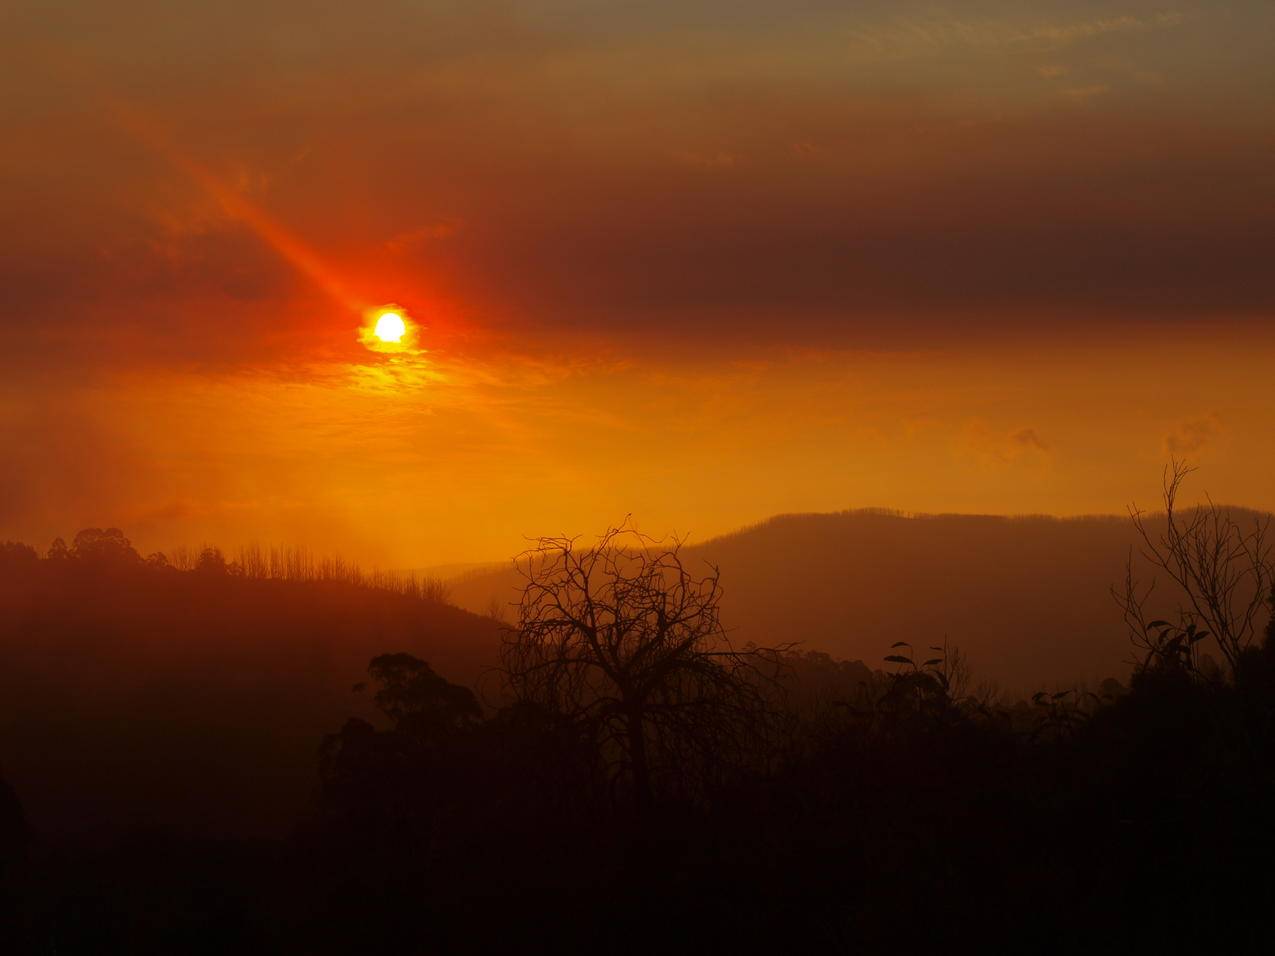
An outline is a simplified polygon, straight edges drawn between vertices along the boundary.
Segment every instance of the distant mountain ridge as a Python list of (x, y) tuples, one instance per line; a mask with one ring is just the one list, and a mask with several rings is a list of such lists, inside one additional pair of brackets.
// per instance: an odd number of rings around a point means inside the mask
[[(904, 639), (920, 646), (942, 643), (945, 636), (968, 653), (975, 680), (986, 680), (1018, 692), (1127, 674), (1130, 649), (1122, 620), (1109, 589), (1124, 577), (1126, 559), (1139, 542), (1127, 516), (1052, 517), (1048, 516), (912, 515), (877, 508), (836, 513), (780, 515), (725, 536), (685, 546), (683, 556), (692, 563), (704, 561), (720, 566), (724, 590), (724, 621), (738, 640), (767, 644), (791, 642), (877, 667), (893, 642)], [(518, 575), (511, 568), (472, 572), (448, 581), (450, 600), (479, 614), (517, 599)], [(1157, 596), (1167, 601), (1170, 595), (1163, 581)]]

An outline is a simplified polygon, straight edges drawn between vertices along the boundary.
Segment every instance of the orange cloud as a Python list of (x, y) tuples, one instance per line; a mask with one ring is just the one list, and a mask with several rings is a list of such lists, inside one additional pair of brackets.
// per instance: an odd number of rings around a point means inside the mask
[(1181, 422), (1164, 438), (1163, 445), (1165, 453), (1173, 457), (1180, 457), (1197, 453), (1207, 446), (1213, 444), (1222, 433), (1222, 423), (1220, 418), (1215, 412), (1207, 416), (1194, 418)]
[(1001, 466), (1019, 463), (1043, 464), (1048, 461), (1050, 449), (1034, 428), (1014, 428), (1004, 432), (999, 431), (980, 420), (967, 422), (961, 434), (960, 444), (985, 464)]

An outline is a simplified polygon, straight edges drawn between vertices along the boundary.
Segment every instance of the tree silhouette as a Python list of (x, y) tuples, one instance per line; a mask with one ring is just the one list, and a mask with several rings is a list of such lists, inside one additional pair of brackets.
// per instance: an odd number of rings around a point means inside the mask
[(732, 767), (756, 754), (773, 715), (768, 693), (776, 686), (777, 652), (756, 648), (734, 649), (720, 621), (721, 584), (716, 566), (697, 578), (682, 564), (679, 541), (659, 542), (626, 525), (608, 529), (593, 546), (578, 551), (575, 537), (544, 537), (517, 559), (524, 581), (516, 624), (507, 631), (501, 654), (503, 672), (514, 697), (585, 728), (595, 742), (612, 784), (624, 780), (639, 812), (649, 807), (657, 790), (692, 791), (704, 787), (708, 775)]
[(229, 567), (221, 550), (215, 547), (204, 547), (199, 554), (194, 570), (199, 573), (214, 576), (224, 576), (229, 573)]
[(35, 562), (38, 558), (36, 551), (31, 547), (23, 543), (3, 540), (0, 544), (0, 567), (19, 565), (25, 565)]
[(140, 563), (141, 558), (120, 529), (116, 528), (101, 529), (97, 528), (88, 528), (77, 533), (70, 550), (71, 557), (81, 561), (97, 563), (105, 565), (132, 565)]
[(482, 711), (472, 692), (439, 676), (428, 663), (404, 652), (379, 655), (369, 663), (368, 673), (378, 687), (373, 700), (395, 726), (381, 731), (361, 718), (349, 718), (339, 732), (325, 737), (320, 749), (321, 800), (328, 811), (348, 817), (377, 817), (377, 825), (419, 833), (428, 831), (441, 801), (457, 802), (456, 792), (464, 790), (464, 755), (469, 754), (472, 732), (481, 727)]
[(1206, 498), (1206, 503), (1184, 511), (1177, 506), (1183, 480), (1194, 470), (1176, 459), (1164, 470), (1162, 491), (1165, 531), (1153, 534), (1144, 511), (1131, 506), (1130, 514), (1142, 544), (1142, 555), (1174, 581), (1184, 599), (1177, 609), (1177, 621), (1148, 620), (1144, 609), (1156, 584), (1140, 591), (1129, 559), (1123, 591), (1112, 590), (1122, 610), (1134, 645), (1141, 652), (1137, 667), (1166, 666), (1197, 670), (1197, 644), (1212, 636), (1234, 675), (1238, 660), (1255, 639), (1257, 617), (1266, 602), (1272, 583), (1270, 517), (1255, 518), (1250, 528), (1242, 527), (1230, 510)]
[(379, 656), (370, 661), (369, 675), (382, 685), (373, 697), (379, 709), (394, 721), (397, 729), (425, 740), (438, 739), (448, 734), (473, 727), (481, 720), (482, 712), (475, 696), (468, 688), (452, 683), (436, 673), (428, 663), (406, 653), (393, 653)]

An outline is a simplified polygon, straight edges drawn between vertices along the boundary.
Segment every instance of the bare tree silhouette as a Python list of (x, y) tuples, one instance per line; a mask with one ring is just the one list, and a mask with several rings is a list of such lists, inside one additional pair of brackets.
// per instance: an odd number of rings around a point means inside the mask
[(1216, 504), (1206, 494), (1206, 503), (1183, 512), (1177, 505), (1183, 481), (1196, 469), (1176, 459), (1163, 470), (1164, 531), (1158, 533), (1149, 525), (1147, 513), (1131, 505), (1130, 515), (1142, 543), (1142, 554), (1153, 566), (1168, 574), (1184, 596), (1177, 610), (1177, 621), (1148, 620), (1145, 609), (1156, 584), (1153, 580), (1144, 590), (1135, 577), (1131, 554), (1123, 587), (1112, 592), (1121, 608), (1134, 645), (1142, 658), (1134, 663), (1142, 669), (1155, 664), (1197, 669), (1197, 646), (1209, 636), (1215, 640), (1233, 675), (1241, 654), (1251, 645), (1257, 632), (1256, 619), (1266, 603), (1272, 584), (1270, 517), (1255, 517), (1250, 528), (1242, 527), (1230, 509)]
[(612, 786), (626, 780), (636, 810), (647, 810), (657, 792), (672, 791), (688, 795), (708, 785), (711, 777), (739, 767), (759, 752), (774, 713), (771, 692), (776, 686), (779, 652), (751, 646), (741, 650), (733, 647), (720, 621), (721, 583), (716, 566), (698, 578), (682, 564), (679, 540), (657, 541), (625, 524), (607, 530), (593, 546), (578, 550), (575, 537), (544, 537), (516, 560), (525, 582), (517, 609), (517, 623), (508, 629), (501, 650), (502, 671), (514, 697), (586, 728), (597, 746)]

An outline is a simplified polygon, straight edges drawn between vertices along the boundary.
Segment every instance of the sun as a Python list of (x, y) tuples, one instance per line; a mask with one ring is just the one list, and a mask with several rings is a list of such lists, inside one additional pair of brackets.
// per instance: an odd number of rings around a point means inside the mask
[(387, 302), (378, 306), (364, 310), (357, 334), (359, 342), (370, 351), (390, 355), (411, 355), (420, 353), (418, 342), (422, 328), (404, 307), (394, 302)]
[(384, 343), (401, 343), (408, 330), (404, 319), (399, 313), (392, 311), (386, 311), (381, 313), (377, 319), (373, 332), (377, 339)]

